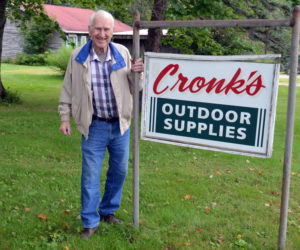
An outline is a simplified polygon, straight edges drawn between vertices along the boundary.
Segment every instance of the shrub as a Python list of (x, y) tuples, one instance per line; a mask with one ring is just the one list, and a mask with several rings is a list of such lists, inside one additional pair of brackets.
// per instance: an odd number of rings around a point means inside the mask
[(24, 35), (24, 40), (23, 49), (26, 54), (40, 54), (45, 52), (48, 40), (52, 33), (55, 28), (55, 23), (51, 19), (44, 15), (34, 17), (31, 21), (27, 30), (25, 30)]
[(47, 55), (43, 54), (37, 54), (31, 55), (24, 53), (20, 53), (22, 54), (17, 54), (15, 62), (16, 64), (25, 65), (36, 66), (45, 65), (46, 63), (46, 59)]
[(3, 58), (1, 62), (3, 63), (7, 63), (8, 64), (12, 63), (12, 59), (8, 57), (7, 58)]
[(71, 54), (73, 50), (73, 47), (68, 47), (64, 45), (57, 51), (50, 51), (49, 54), (46, 59), (47, 64), (54, 67), (64, 75), (66, 71), (69, 59)]
[(5, 91), (5, 94), (3, 100), (2, 99), (1, 104), (5, 105), (16, 104), (21, 104), (22, 102), (18, 92), (16, 91), (10, 90), (8, 87)]

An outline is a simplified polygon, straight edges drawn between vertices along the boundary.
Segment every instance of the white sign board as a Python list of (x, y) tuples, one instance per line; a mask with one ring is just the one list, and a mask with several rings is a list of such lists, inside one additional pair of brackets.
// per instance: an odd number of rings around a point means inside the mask
[(145, 76), (143, 96), (141, 139), (225, 152), (261, 157), (271, 157), (272, 152), (276, 107), (280, 64), (278, 62), (281, 55), (245, 56), (197, 56), (154, 53), (146, 52), (145, 57)]

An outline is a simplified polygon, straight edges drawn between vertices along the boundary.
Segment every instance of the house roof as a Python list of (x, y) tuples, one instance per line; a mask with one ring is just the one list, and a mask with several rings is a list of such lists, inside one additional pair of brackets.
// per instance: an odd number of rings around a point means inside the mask
[[(54, 18), (57, 22), (62, 30), (66, 33), (88, 33), (89, 19), (94, 10), (78, 8), (61, 6), (55, 5), (44, 4), (44, 8), (46, 12), (50, 18)], [(132, 31), (132, 27), (120, 21), (115, 19), (114, 29), (114, 33), (119, 32)]]

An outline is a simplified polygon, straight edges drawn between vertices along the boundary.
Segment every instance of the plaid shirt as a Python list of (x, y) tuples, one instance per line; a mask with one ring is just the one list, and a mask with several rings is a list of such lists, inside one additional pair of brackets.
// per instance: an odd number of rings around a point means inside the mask
[(107, 55), (105, 61), (102, 63), (95, 52), (93, 46), (90, 51), (91, 76), (92, 83), (93, 97), (93, 101), (94, 115), (103, 118), (113, 118), (118, 117), (118, 112), (115, 97), (111, 83), (110, 78), (110, 74), (109, 74), (111, 66), (111, 52), (109, 46), (108, 48)]

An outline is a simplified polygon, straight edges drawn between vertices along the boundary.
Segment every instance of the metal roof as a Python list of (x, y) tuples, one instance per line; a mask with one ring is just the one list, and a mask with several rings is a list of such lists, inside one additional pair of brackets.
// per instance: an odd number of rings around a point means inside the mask
[[(94, 11), (89, 9), (78, 8), (61, 6), (55, 5), (44, 4), (44, 8), (49, 17), (55, 19), (58, 24), (63, 31), (67, 33), (88, 33), (89, 19), (91, 15)], [(132, 27), (120, 21), (115, 19), (114, 29), (114, 33), (117, 32), (121, 32), (132, 31)]]

